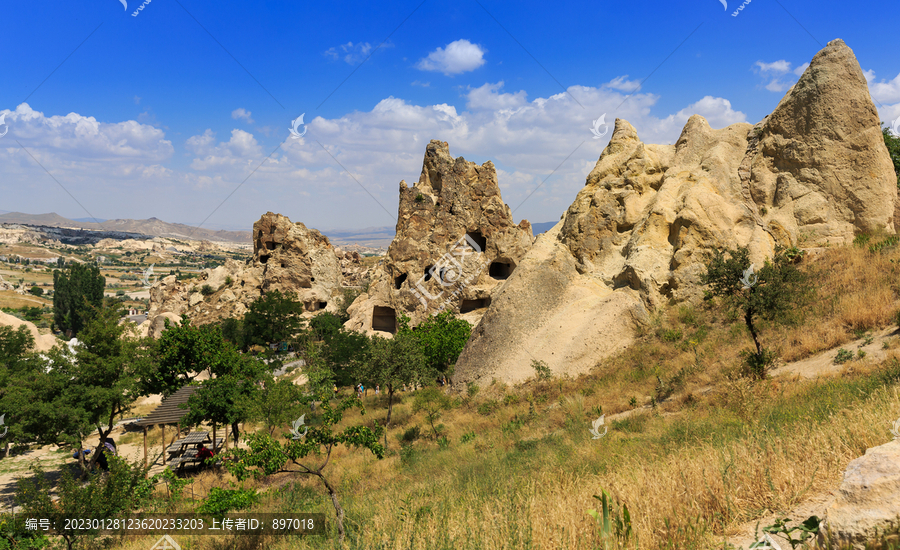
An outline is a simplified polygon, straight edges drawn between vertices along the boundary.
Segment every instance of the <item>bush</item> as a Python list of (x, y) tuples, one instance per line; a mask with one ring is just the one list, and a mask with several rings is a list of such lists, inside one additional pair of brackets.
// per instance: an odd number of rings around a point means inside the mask
[(497, 401), (493, 400), (489, 400), (477, 406), (477, 412), (482, 415), (487, 416), (493, 413), (497, 409), (499, 405)]
[(248, 508), (259, 500), (259, 495), (254, 489), (223, 489), (213, 486), (207, 498), (196, 510), (200, 513), (206, 513), (216, 517), (221, 517), (233, 510), (239, 510)]
[(847, 362), (853, 359), (853, 353), (843, 348), (840, 348), (837, 353), (833, 363), (838, 364), (842, 364)]
[(420, 438), (421, 434), (420, 426), (416, 425), (409, 428), (404, 432), (400, 438), (401, 445), (408, 445)]
[(474, 440), (476, 438), (476, 434), (474, 430), (469, 432), (462, 435), (460, 440), (461, 444), (464, 444)]
[(206, 284), (201, 287), (200, 293), (204, 296), (208, 296), (212, 295), (215, 291), (209, 284)]
[(534, 370), (535, 370), (537, 378), (540, 380), (550, 380), (553, 376), (552, 372), (546, 362), (533, 359), (531, 365)]
[(42, 296), (44, 292), (45, 291), (41, 288), (36, 286), (32, 286), (32, 287), (29, 291), (32, 295), (37, 296)]

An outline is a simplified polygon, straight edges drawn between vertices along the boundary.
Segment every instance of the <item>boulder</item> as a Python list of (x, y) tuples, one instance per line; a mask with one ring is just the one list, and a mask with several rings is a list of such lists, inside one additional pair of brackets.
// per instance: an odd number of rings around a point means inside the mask
[(28, 321), (25, 321), (4, 312), (0, 312), (0, 326), (9, 326), (17, 329), (21, 326), (25, 326), (34, 339), (34, 350), (40, 352), (48, 351), (58, 344), (63, 343), (51, 334), (42, 335), (34, 324)]
[(348, 310), (351, 317), (345, 326), (350, 329), (368, 332), (392, 332), (396, 326), (396, 315), (409, 315), (413, 326), (428, 316), (444, 310), (470, 315), (475, 320), (481, 317), (491, 301), (493, 295), (509, 278), (532, 245), (533, 237), (529, 222), (514, 223), (511, 210), (502, 200), (494, 166), (490, 160), (480, 166), (461, 157), (452, 158), (447, 142), (433, 140), (427, 145), (421, 174), (417, 182), (409, 187), (405, 181), (400, 181), (398, 218), (395, 235), (384, 261), (374, 269), (367, 294), (360, 296)]
[(900, 441), (895, 440), (886, 444), (868, 449), (864, 455), (851, 461), (846, 468), (843, 480), (835, 500), (826, 508), (824, 534), (834, 543), (843, 547), (848, 545), (861, 550), (865, 548), (865, 542), (883, 533), (886, 529), (900, 527)]
[(837, 39), (816, 55), (796, 86), (781, 101), (774, 113), (753, 127), (745, 122), (714, 130), (699, 114), (690, 117), (675, 145), (644, 145), (630, 123), (617, 118), (611, 140), (557, 227), (546, 235), (518, 262), (520, 266), (496, 295), (457, 362), (454, 382), (486, 384), (495, 378), (512, 384), (533, 376), (532, 361), (543, 361), (556, 373), (580, 374), (626, 346), (649, 313), (663, 305), (698, 300), (702, 295), (701, 276), (713, 251), (747, 246), (756, 265), (773, 256), (777, 246), (849, 243), (857, 232), (882, 230), (893, 234), (894, 205), (897, 198), (896, 179), (866, 83), (850, 48)]

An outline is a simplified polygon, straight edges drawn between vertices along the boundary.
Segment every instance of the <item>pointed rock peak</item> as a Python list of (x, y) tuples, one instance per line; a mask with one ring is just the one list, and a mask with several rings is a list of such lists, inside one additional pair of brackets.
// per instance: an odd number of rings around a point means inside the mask
[(616, 118), (615, 123), (614, 131), (610, 141), (620, 141), (633, 140), (640, 141), (636, 130), (627, 120)]

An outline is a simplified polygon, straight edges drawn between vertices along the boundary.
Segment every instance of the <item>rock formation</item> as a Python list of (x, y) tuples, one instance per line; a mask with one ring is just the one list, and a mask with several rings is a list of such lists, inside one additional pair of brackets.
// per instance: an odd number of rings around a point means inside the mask
[(34, 350), (38, 352), (43, 352), (48, 351), (58, 344), (64, 343), (52, 334), (41, 334), (34, 324), (3, 312), (0, 312), (0, 326), (9, 326), (17, 329), (21, 326), (25, 326), (34, 339)]
[[(141, 325), (142, 331), (157, 338), (164, 328), (164, 318), (175, 322), (185, 313), (195, 325), (217, 322), (223, 319), (242, 317), (249, 305), (267, 291), (295, 292), (309, 313), (336, 309), (335, 300), (342, 294), (344, 286), (352, 286), (367, 277), (358, 254), (336, 250), (321, 233), (300, 223), (294, 223), (287, 217), (269, 212), (253, 224), (254, 245), (253, 256), (246, 264), (229, 259), (223, 266), (205, 270), (198, 278), (179, 282), (173, 274), (155, 282), (150, 290), (150, 305), (147, 321)], [(212, 292), (205, 296), (202, 291), (207, 284)], [(345, 281), (344, 272), (351, 274), (350, 281)]]
[(368, 292), (360, 296), (348, 310), (352, 318), (344, 325), (352, 330), (394, 332), (397, 314), (409, 315), (413, 326), (429, 315), (445, 309), (462, 314), (473, 322), (480, 318), (496, 291), (514, 271), (532, 245), (533, 239), (530, 223), (524, 220), (517, 226), (513, 221), (511, 210), (502, 200), (493, 163), (489, 161), (480, 166), (461, 157), (452, 158), (447, 142), (432, 140), (427, 146), (421, 175), (413, 187), (401, 180), (397, 230), (383, 263), (374, 270)]
[(574, 374), (587, 371), (599, 361), (631, 343), (635, 324), (644, 322), (649, 312), (663, 304), (695, 299), (701, 294), (700, 277), (713, 250), (748, 246), (757, 264), (774, 254), (775, 247), (849, 243), (857, 232), (894, 231), (893, 218), (897, 192), (896, 179), (866, 82), (851, 50), (837, 39), (821, 51), (771, 115), (755, 126), (743, 122), (716, 131), (698, 114), (689, 119), (675, 145), (644, 145), (631, 125), (617, 118), (612, 138), (571, 206), (555, 229), (541, 236), (504, 287), (497, 293), (457, 363), (455, 382), (502, 380), (515, 383), (533, 375), (532, 360), (545, 361), (553, 372)]
[(846, 545), (862, 550), (866, 542), (891, 527), (900, 524), (900, 441), (895, 440), (886, 444), (868, 449), (864, 455), (850, 462), (845, 471), (843, 481), (835, 499), (826, 510), (824, 534), (834, 543), (839, 544), (842, 548)]

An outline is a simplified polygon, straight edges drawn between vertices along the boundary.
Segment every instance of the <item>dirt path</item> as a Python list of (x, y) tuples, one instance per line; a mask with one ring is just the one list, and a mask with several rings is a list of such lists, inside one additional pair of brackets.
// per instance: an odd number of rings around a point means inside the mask
[[(852, 372), (856, 368), (866, 364), (878, 363), (886, 359), (892, 345), (897, 343), (900, 332), (895, 326), (872, 333), (868, 336), (848, 343), (836, 348), (799, 361), (782, 365), (770, 371), (771, 378), (802, 378), (807, 379), (838, 375), (846, 371)], [(756, 520), (738, 526), (728, 538), (728, 542), (739, 549), (745, 549), (759, 539), (754, 536), (758, 524), (760, 529), (774, 523), (776, 519), (787, 517), (793, 521), (788, 526), (798, 524), (814, 515), (824, 519), (826, 509), (836, 496), (839, 484), (835, 484), (826, 491), (810, 495), (792, 509), (777, 511)], [(846, 350), (858, 358), (858, 350), (864, 351), (864, 357), (841, 364), (834, 363), (840, 349)], [(783, 548), (788, 548), (789, 544), (783, 539), (775, 537), (775, 541)]]

